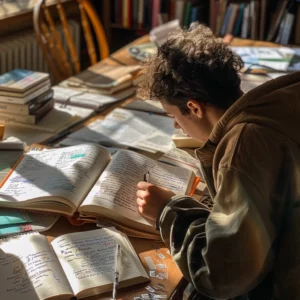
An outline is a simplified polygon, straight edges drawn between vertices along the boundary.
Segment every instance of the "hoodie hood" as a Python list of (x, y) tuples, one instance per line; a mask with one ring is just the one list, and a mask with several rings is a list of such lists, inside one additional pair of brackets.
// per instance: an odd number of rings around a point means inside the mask
[(211, 134), (209, 139), (213, 144), (217, 145), (225, 134), (233, 127), (237, 124), (242, 123), (253, 123), (271, 128), (282, 133), (300, 145), (300, 72), (296, 72), (267, 82), (261, 85), (245, 94), (228, 109), (215, 126)]

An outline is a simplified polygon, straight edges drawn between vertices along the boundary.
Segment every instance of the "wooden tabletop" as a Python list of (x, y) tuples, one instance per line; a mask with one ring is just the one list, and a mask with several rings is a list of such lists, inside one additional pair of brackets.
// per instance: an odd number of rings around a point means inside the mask
[[(158, 242), (151, 240), (136, 238), (129, 238), (149, 275), (149, 269), (143, 257), (150, 255), (155, 264), (161, 263), (166, 265), (166, 271), (168, 274), (168, 279), (151, 278), (151, 282), (130, 287), (120, 291), (118, 296), (126, 300), (132, 299), (148, 292), (145, 288), (147, 285), (154, 286), (158, 283), (162, 283), (169, 298), (182, 278), (182, 275), (170, 256), (168, 251), (163, 242)], [(56, 224), (49, 230), (43, 233), (47, 237), (50, 243), (55, 238), (63, 234), (81, 231), (92, 230), (98, 227), (94, 224), (86, 224), (79, 226), (72, 226), (64, 217), (60, 217)], [(140, 62), (131, 57), (127, 49), (130, 46), (149, 42), (149, 36), (144, 36), (114, 53), (108, 58), (98, 63), (120, 64), (125, 65), (132, 65), (140, 63)], [(110, 107), (84, 123), (74, 127), (73, 131), (75, 131), (82, 127), (99, 118), (102, 119), (115, 108), (123, 105), (133, 100), (134, 96)], [(254, 41), (234, 38), (231, 45), (236, 46), (266, 46), (270, 47), (279, 46), (277, 44), (258, 41)], [(111, 293), (85, 298), (86, 300), (107, 299), (111, 299)], [(159, 255), (161, 252), (165, 258), (163, 260)]]

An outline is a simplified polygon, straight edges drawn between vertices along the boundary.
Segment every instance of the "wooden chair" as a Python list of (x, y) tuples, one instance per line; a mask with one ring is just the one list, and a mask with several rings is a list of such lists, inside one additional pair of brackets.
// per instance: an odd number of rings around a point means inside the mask
[[(81, 70), (79, 57), (74, 44), (68, 24), (66, 14), (62, 4), (61, 0), (57, 0), (56, 8), (59, 16), (58, 21), (61, 23), (70, 55), (70, 59), (65, 51), (54, 21), (54, 19), (49, 9), (45, 4), (45, 0), (38, 0), (38, 1), (34, 8), (33, 20), (34, 24), (34, 29), (37, 36), (37, 40), (41, 47), (50, 69), (55, 78), (56, 83), (57, 83), (71, 76), (71, 75), (79, 73)], [(87, 47), (91, 65), (95, 64), (98, 60), (91, 27), (92, 27), (96, 38), (100, 53), (100, 59), (108, 58), (109, 52), (107, 40), (101, 22), (98, 17), (96, 12), (89, 0), (73, 0), (78, 3), (78, 5), (80, 14), (81, 24)]]

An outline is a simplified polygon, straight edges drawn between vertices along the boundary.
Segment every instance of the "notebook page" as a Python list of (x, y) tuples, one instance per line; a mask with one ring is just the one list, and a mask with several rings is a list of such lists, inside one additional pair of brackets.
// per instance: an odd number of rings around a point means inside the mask
[(106, 228), (90, 231), (67, 234), (59, 237), (52, 241), (52, 246), (57, 256), (72, 287), (75, 295), (87, 289), (103, 286), (101, 292), (112, 290), (114, 259), (115, 248), (117, 243), (121, 245), (122, 254), (121, 259), (120, 276), (120, 282), (139, 277), (149, 278), (148, 277), (131, 245), (126, 237), (116, 231)]
[(105, 207), (113, 211), (119, 212), (128, 218), (144, 224), (149, 224), (141, 215), (137, 210), (136, 199), (137, 183), (143, 180), (143, 174), (148, 171), (150, 172), (150, 182), (156, 185), (162, 186), (170, 189), (177, 194), (185, 194), (189, 184), (192, 174), (190, 170), (157, 162), (154, 160), (140, 154), (131, 151), (121, 150), (113, 157), (110, 163), (100, 177), (96, 184), (82, 204), (81, 209), (86, 205), (95, 205)]
[(55, 295), (66, 294), (72, 295), (72, 291), (54, 252), (47, 240), (44, 236), (37, 234), (30, 234), (26, 235), (21, 235), (17, 237), (5, 239), (0, 241), (0, 299), (21, 300), (27, 299), (34, 300), (44, 299)]
[(26, 154), (18, 166), (5, 183), (1, 189), (0, 201), (23, 201), (34, 198), (50, 196), (60, 196), (68, 199), (78, 206), (89, 189), (110, 160), (110, 154), (105, 148), (94, 145), (83, 145), (85, 144), (71, 147), (44, 151), (34, 152)]

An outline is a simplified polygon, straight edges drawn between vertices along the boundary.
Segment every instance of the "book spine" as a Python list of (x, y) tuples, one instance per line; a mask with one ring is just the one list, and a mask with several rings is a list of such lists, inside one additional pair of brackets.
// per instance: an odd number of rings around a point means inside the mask
[(215, 16), (214, 14), (215, 10), (216, 0), (210, 0), (209, 3), (209, 14), (210, 12), (209, 18), (209, 22), (210, 28), (211, 28), (214, 33), (215, 31), (215, 26), (214, 28), (215, 20)]
[(133, 0), (126, 0), (128, 1), (127, 14), (128, 24), (128, 28), (131, 28), (132, 26), (133, 10)]
[(300, 4), (298, 4), (297, 7), (296, 21), (295, 30), (295, 37), (294, 39), (296, 44), (300, 44)]
[[(213, 32), (216, 33), (217, 27), (217, 22), (220, 11), (220, 1), (216, 1), (214, 4), (214, 14), (212, 22), (213, 22), (211, 27)], [(198, 12), (198, 21), (199, 19), (199, 10)], [(200, 11), (200, 8), (199, 9)]]
[(41, 105), (49, 100), (53, 97), (53, 90), (50, 89), (29, 102), (30, 103), (23, 104), (3, 103), (0, 102), (0, 112), (5, 113), (14, 113), (22, 115), (28, 115), (32, 113), (36, 108), (41, 106)]
[(226, 32), (227, 33), (231, 34), (233, 30), (234, 24), (236, 17), (237, 12), (239, 5), (237, 4), (232, 4), (232, 7), (228, 23), (227, 27)]
[(244, 7), (244, 12), (242, 28), (241, 37), (243, 38), (247, 38), (248, 36), (249, 20), (250, 7), (249, 4), (246, 4), (245, 9)]
[(280, 23), (284, 15), (288, 1), (289, 0), (283, 0), (283, 2), (279, 7), (278, 5), (277, 13), (275, 13), (275, 17), (273, 26), (270, 27), (267, 39), (267, 41), (272, 41), (275, 35), (277, 30), (280, 25)]
[(190, 22), (193, 23), (191, 22), (196, 22), (198, 20), (199, 14), (199, 6), (194, 6), (196, 7), (192, 7), (191, 14), (191, 18)]
[(184, 4), (185, 4), (183, 0), (176, 0), (175, 7), (175, 18), (179, 20), (180, 24), (183, 25), (184, 9)]
[(231, 2), (227, 8), (226, 13), (224, 19), (224, 20), (221, 31), (221, 35), (224, 36), (227, 30), (228, 25), (230, 18), (233, 4)]
[(42, 88), (35, 91), (29, 95), (23, 98), (24, 97), (13, 97), (0, 95), (0, 102), (7, 103), (21, 104), (25, 104), (36, 97), (48, 90), (50, 89), (50, 83), (48, 83), (48, 84), (42, 87)]
[(223, 25), (224, 16), (226, 8), (226, 1), (222, 0), (220, 0), (219, 4), (218, 17), (217, 15), (216, 27), (215, 32), (216, 36), (219, 36), (221, 31), (222, 23)]
[(267, 0), (262, 0), (261, 3), (261, 9), (260, 22), (259, 39), (262, 40), (264, 39), (265, 35), (265, 30), (266, 14), (267, 4)]
[(175, 0), (170, 0), (169, 9), (169, 20), (174, 20), (175, 18)]
[(152, 17), (152, 27), (157, 27), (158, 25), (158, 17), (160, 10), (160, 0), (153, 0), (153, 4)]
[(282, 39), (285, 26), (287, 13), (286, 12), (283, 18), (280, 23), (279, 28), (276, 39), (275, 38), (275, 43), (281, 43), (281, 39)]
[(286, 19), (285, 22), (285, 27), (283, 33), (283, 37), (281, 41), (282, 44), (287, 45), (289, 43), (291, 32), (295, 18), (295, 15), (291, 13), (287, 13)]
[(118, 5), (117, 8), (118, 6), (117, 17), (117, 23), (122, 26), (123, 18), (123, 0), (116, 0), (118, 1)]
[(138, 0), (138, 27), (140, 30), (143, 26), (144, 16), (144, 0)]
[(33, 115), (23, 116), (25, 115), (10, 114), (0, 113), (0, 121), (3, 121), (4, 123), (17, 122), (29, 124), (35, 124), (36, 120), (36, 117)]
[(139, 0), (133, 0), (132, 7), (132, 25), (137, 26), (138, 24), (138, 4)]
[(129, 7), (128, 2), (130, 0), (123, 0), (122, 7), (122, 25), (124, 28), (128, 28), (129, 27), (128, 24), (129, 26), (128, 19), (128, 5)]
[(235, 28), (234, 32), (234, 36), (238, 36), (239, 35), (242, 23), (244, 11), (245, 5), (243, 2), (240, 6), (240, 9), (237, 22)]
[(190, 23), (191, 9), (192, 5), (190, 1), (189, 1), (185, 3), (184, 14), (184, 19), (183, 24), (184, 28), (188, 28)]
[(35, 121), (37, 122), (43, 118), (50, 110), (54, 108), (54, 103), (55, 103), (54, 99), (50, 99), (48, 102), (37, 110), (34, 115), (35, 117)]

